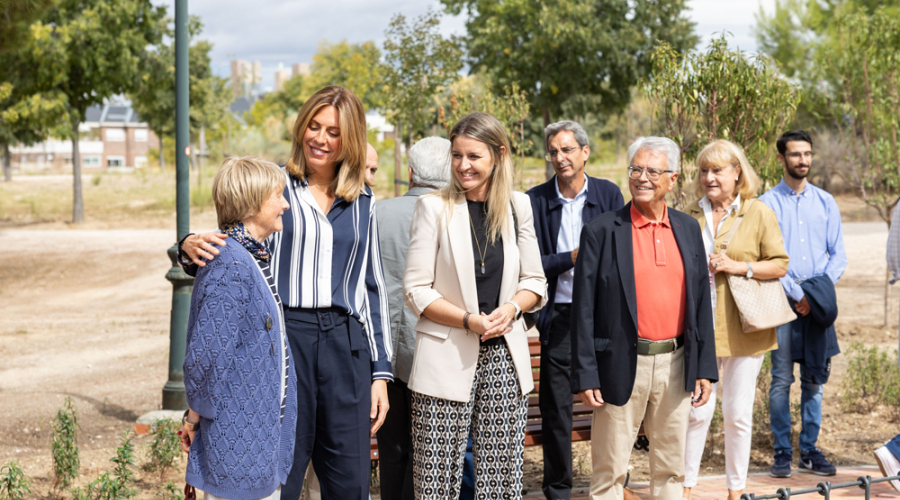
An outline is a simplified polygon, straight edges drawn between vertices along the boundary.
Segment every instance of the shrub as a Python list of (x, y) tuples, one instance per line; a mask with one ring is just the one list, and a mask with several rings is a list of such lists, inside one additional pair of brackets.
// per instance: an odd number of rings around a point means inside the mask
[(867, 347), (859, 342), (853, 342), (846, 354), (848, 361), (848, 369), (841, 383), (842, 388), (841, 401), (844, 412), (854, 411), (867, 414), (880, 405), (887, 405), (896, 406), (900, 405), (900, 376), (896, 366), (897, 350), (893, 350), (893, 356), (889, 356), (887, 352), (875, 346)]
[(167, 484), (159, 488), (157, 495), (163, 499), (161, 500), (183, 500), (184, 496), (182, 490), (170, 479)]
[(134, 473), (132, 469), (134, 465), (134, 445), (130, 431), (119, 435), (120, 439), (120, 445), (116, 451), (116, 456), (109, 460), (115, 464), (112, 474), (109, 470), (104, 472), (99, 478), (87, 484), (82, 488), (75, 488), (71, 490), (73, 500), (127, 500), (136, 496), (137, 490), (130, 487), (133, 481)]
[(154, 434), (154, 438), (150, 445), (148, 461), (144, 464), (143, 469), (151, 471), (159, 471), (161, 477), (172, 467), (180, 455), (181, 451), (180, 440), (178, 433), (181, 424), (169, 418), (157, 420)]
[(67, 397), (63, 408), (59, 409), (57, 416), (53, 424), (53, 431), (51, 444), (54, 474), (54, 487), (61, 489), (67, 488), (78, 475), (80, 463), (76, 432), (78, 428), (77, 414), (72, 399)]
[(0, 468), (0, 499), (7, 500), (22, 500), (26, 494), (30, 493), (30, 480), (24, 473), (17, 462), (13, 461)]

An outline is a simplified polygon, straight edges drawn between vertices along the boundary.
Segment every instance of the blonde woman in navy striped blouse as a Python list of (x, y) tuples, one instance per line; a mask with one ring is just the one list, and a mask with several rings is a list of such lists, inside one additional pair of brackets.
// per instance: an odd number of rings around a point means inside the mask
[[(370, 466), (369, 437), (379, 428), (388, 409), (386, 382), (392, 380), (389, 314), (380, 256), (373, 192), (365, 182), (366, 128), (363, 108), (358, 98), (347, 89), (334, 86), (318, 90), (303, 106), (294, 125), (291, 157), (283, 169), (286, 181), (284, 194), (290, 206), (283, 216), (284, 230), (265, 241), (272, 253), (272, 267), (277, 289), (284, 303), (286, 326), (298, 379), (298, 421), (293, 469), (282, 491), (282, 500), (298, 500), (308, 462), (312, 460), (321, 484), (323, 499), (367, 499)], [(180, 255), (183, 262), (192, 261), (186, 271), (213, 258), (222, 235), (211, 233), (186, 237)]]

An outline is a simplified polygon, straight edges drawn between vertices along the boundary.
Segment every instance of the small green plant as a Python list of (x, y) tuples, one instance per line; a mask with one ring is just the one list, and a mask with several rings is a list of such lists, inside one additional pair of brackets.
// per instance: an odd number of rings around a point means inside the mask
[(116, 465), (112, 472), (104, 471), (100, 477), (80, 488), (71, 489), (72, 500), (127, 500), (133, 498), (137, 495), (137, 490), (130, 487), (134, 478), (134, 448), (133, 439), (130, 432), (126, 431), (125, 433), (119, 434), (120, 444), (116, 451), (116, 456), (109, 460)]
[(900, 406), (900, 376), (896, 367), (897, 350), (893, 350), (893, 355), (889, 356), (887, 351), (880, 349), (876, 346), (867, 347), (859, 342), (853, 342), (846, 354), (848, 361), (848, 368), (841, 384), (842, 388), (841, 401), (844, 412), (856, 411), (862, 413), (869, 413), (880, 405)]
[[(135, 449), (132, 436), (130, 430), (123, 433), (119, 434), (120, 444), (116, 451), (116, 456), (109, 460), (115, 464), (114, 473), (115, 477), (123, 482), (125, 488), (132, 483), (134, 475), (133, 469), (135, 465)], [(126, 496), (125, 499), (131, 496)]]
[(164, 486), (160, 487), (157, 493), (157, 496), (161, 497), (162, 500), (183, 500), (184, 496), (182, 490), (171, 480)]
[(63, 408), (59, 409), (53, 425), (53, 431), (51, 444), (54, 474), (54, 487), (61, 490), (69, 487), (78, 474), (80, 466), (79, 450), (77, 444), (77, 435), (78, 423), (77, 414), (72, 399), (67, 396)]
[(92, 177), (91, 182), (93, 186), (99, 186), (102, 180), (102, 176), (98, 174)]
[(180, 427), (180, 423), (167, 418), (157, 420), (154, 434), (154, 438), (150, 445), (148, 461), (143, 466), (144, 469), (150, 471), (159, 471), (161, 479), (166, 471), (172, 467), (180, 455), (181, 451), (180, 439), (177, 433)]
[(30, 480), (24, 473), (17, 462), (13, 461), (0, 468), (0, 499), (7, 500), (22, 500), (26, 494), (30, 493)]

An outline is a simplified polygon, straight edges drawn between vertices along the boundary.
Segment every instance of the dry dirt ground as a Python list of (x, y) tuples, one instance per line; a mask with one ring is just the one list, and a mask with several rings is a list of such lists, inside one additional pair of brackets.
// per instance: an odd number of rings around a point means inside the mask
[[(161, 391), (167, 376), (168, 339), (171, 286), (163, 277), (171, 266), (165, 251), (174, 241), (174, 231), (158, 229), (68, 229), (65, 224), (56, 223), (23, 229), (0, 229), (0, 425), (0, 465), (17, 459), (34, 482), (32, 498), (48, 498), (51, 486), (50, 421), (67, 396), (72, 397), (80, 414), (81, 484), (110, 468), (119, 433), (132, 428), (136, 417), (160, 407)], [(845, 349), (852, 340), (897, 347), (896, 308), (890, 313), (895, 323), (890, 329), (881, 328), (886, 230), (884, 223), (849, 223), (844, 226), (850, 265), (838, 287), (841, 315), (838, 326), (840, 342)], [(840, 380), (847, 367), (843, 356), (839, 356), (826, 394), (825, 413), (820, 445), (836, 464), (871, 464), (871, 451), (898, 431), (897, 419), (885, 411), (869, 415), (843, 414), (836, 403)], [(541, 468), (540, 448), (526, 450), (526, 488), (531, 491), (540, 490)], [(585, 443), (575, 445), (576, 487), (588, 485), (591, 459)], [(138, 471), (142, 499), (155, 498), (160, 481), (155, 475)], [(646, 479), (647, 454), (635, 452), (632, 459), (634, 480)], [(766, 470), (771, 458), (768, 450), (754, 450), (752, 469)], [(722, 474), (723, 466), (720, 455), (714, 455), (703, 471), (707, 474)], [(208, 227), (215, 222), (208, 217), (194, 222), (194, 227)], [(139, 454), (144, 453), (150, 438), (138, 437)], [(177, 481), (181, 472), (177, 469), (167, 476)]]

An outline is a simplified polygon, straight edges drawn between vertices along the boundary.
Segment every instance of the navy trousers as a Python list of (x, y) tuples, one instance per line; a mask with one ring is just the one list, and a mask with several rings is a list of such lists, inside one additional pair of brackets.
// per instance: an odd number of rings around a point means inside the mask
[(320, 309), (297, 309), (285, 308), (286, 329), (297, 375), (298, 399), (298, 413), (294, 463), (281, 493), (281, 500), (299, 500), (304, 478), (310, 459), (321, 485), (322, 500), (369, 500), (370, 442), (369, 438), (371, 398), (371, 373), (370, 358), (361, 327), (357, 320), (336, 308)]

